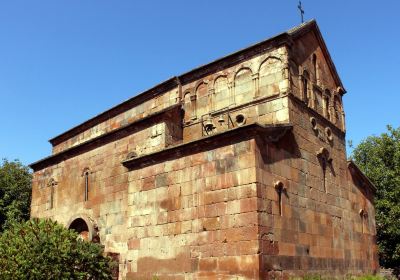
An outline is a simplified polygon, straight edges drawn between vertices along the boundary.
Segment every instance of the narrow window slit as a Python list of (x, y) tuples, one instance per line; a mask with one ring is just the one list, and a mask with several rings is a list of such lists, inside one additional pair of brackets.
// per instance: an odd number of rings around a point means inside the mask
[(304, 103), (309, 106), (309, 102), (308, 85), (309, 75), (307, 71), (304, 71), (302, 77), (302, 96)]
[(314, 80), (317, 85), (319, 85), (319, 76), (317, 63), (317, 59), (316, 54), (313, 54), (312, 59), (313, 68), (314, 74)]
[(326, 176), (326, 172), (328, 165), (332, 168), (332, 159), (328, 150), (327, 149), (322, 147), (317, 152), (317, 156), (319, 161), (321, 165), (322, 173), (322, 181), (323, 189), (325, 192), (326, 193), (328, 192), (327, 187), (326, 180), (327, 180)]
[(85, 201), (89, 200), (88, 199), (88, 173), (86, 173), (85, 176)]
[(360, 231), (364, 234), (365, 233), (364, 222), (368, 215), (366, 211), (364, 209), (360, 209), (359, 213), (361, 220), (361, 227), (362, 231)]
[(50, 188), (50, 202), (49, 209), (53, 209), (54, 205), (54, 195), (55, 187), (58, 183), (52, 178), (51, 178), (48, 184), (48, 185)]
[(89, 190), (89, 180), (90, 170), (87, 168), (85, 168), (83, 172), (83, 174), (85, 182), (84, 199), (84, 201), (88, 201), (89, 197), (88, 198)]
[(281, 181), (277, 181), (274, 186), (278, 194), (278, 205), (279, 215), (282, 216), (283, 216), (283, 208), (282, 197), (283, 191), (284, 193), (286, 189)]
[(50, 201), (50, 209), (54, 208), (53, 207), (54, 195), (54, 186), (51, 186)]
[(325, 192), (326, 193), (327, 193), (326, 182), (326, 169), (327, 165), (326, 158), (322, 158), (322, 164), (323, 180), (323, 188)]

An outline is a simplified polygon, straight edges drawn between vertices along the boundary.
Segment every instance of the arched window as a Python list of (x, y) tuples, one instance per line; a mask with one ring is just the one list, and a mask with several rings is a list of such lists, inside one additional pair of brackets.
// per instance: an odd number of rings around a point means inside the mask
[(313, 89), (314, 107), (314, 108), (318, 113), (322, 115), (323, 113), (323, 100), (322, 93), (318, 88), (314, 87)]
[(283, 74), (283, 67), (282, 62), (278, 58), (270, 57), (261, 64), (259, 71), (259, 92), (260, 96), (271, 96), (276, 95), (280, 93), (279, 83), (284, 79)]
[(254, 84), (252, 78), (252, 74), (251, 70), (247, 68), (242, 68), (244, 69), (239, 70), (235, 77), (235, 93), (234, 95), (236, 104), (242, 104), (250, 101), (253, 100), (254, 94)]
[(331, 95), (329, 90), (325, 90), (324, 99), (324, 116), (329, 120), (331, 119), (329, 107), (330, 106), (329, 102), (330, 104), (330, 97)]
[(196, 99), (197, 97), (196, 104), (196, 114), (200, 117), (206, 114), (210, 111), (211, 104), (209, 94), (207, 89), (207, 85), (204, 83), (202, 83), (196, 87)]
[(305, 103), (309, 106), (310, 105), (309, 90), (308, 84), (309, 82), (309, 73), (306, 71), (304, 71), (302, 77), (302, 98)]
[(335, 94), (334, 101), (334, 123), (339, 126), (341, 125), (341, 116), (342, 112), (341, 103), (339, 97), (336, 95)]
[(185, 122), (190, 121), (193, 116), (193, 110), (192, 105), (191, 96), (190, 92), (186, 92), (184, 95), (184, 120)]
[(230, 104), (230, 98), (228, 84), (228, 80), (225, 76), (221, 76), (216, 79), (216, 80), (214, 84), (214, 98), (213, 102), (215, 110), (219, 110), (228, 107)]
[(317, 62), (317, 58), (316, 54), (313, 54), (312, 59), (314, 79), (314, 81), (317, 85), (319, 82), (319, 76)]
[(323, 180), (322, 182), (323, 186), (323, 190), (327, 193), (328, 192), (327, 187), (327, 182), (326, 171), (329, 164), (331, 167), (332, 161), (332, 159), (328, 150), (327, 149), (323, 147), (322, 149), (321, 147), (317, 153), (317, 155), (318, 159), (321, 165), (322, 171), (322, 176)]
[(368, 222), (367, 217), (368, 219), (368, 212), (363, 208), (359, 210), (359, 214), (361, 219), (361, 233), (367, 233), (365, 225), (365, 222)]

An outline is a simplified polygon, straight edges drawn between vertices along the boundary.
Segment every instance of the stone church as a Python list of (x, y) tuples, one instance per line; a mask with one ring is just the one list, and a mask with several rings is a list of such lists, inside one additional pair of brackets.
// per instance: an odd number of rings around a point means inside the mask
[(105, 251), (120, 263), (117, 270), (120, 279), (150, 279), (154, 276), (162, 279), (274, 279), (309, 274), (335, 275), (373, 273), (378, 269), (374, 204), (375, 187), (352, 161), (347, 160), (345, 146), (345, 117), (342, 100), (345, 90), (316, 23), (313, 19), (278, 35), (161, 83), (51, 139), (52, 155), (30, 165), (34, 171), (31, 213), (32, 217), (51, 218), (80, 233), (84, 239), (103, 244)]

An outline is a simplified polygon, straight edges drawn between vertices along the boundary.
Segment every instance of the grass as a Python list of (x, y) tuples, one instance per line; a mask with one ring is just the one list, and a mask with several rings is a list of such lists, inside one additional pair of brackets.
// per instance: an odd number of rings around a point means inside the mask
[(338, 278), (330, 276), (323, 276), (316, 274), (311, 274), (301, 277), (295, 277), (291, 279), (302, 280), (326, 280), (335, 279), (354, 280), (377, 280), (396, 279), (394, 278), (386, 278), (381, 276), (375, 275), (352, 276), (350, 275), (343, 277), (338, 277)]

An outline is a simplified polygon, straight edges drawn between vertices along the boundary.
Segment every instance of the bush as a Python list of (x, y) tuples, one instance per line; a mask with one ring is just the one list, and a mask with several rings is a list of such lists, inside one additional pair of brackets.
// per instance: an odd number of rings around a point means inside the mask
[(20, 223), (15, 222), (4, 231), (0, 237), (0, 271), (1, 279), (93, 279), (112, 279), (111, 274), (112, 265), (111, 260), (107, 257), (103, 256), (103, 249), (101, 245), (87, 242), (78, 237), (78, 234), (73, 231), (65, 229), (62, 225), (50, 220), (40, 219), (33, 219), (26, 222)]
[(371, 180), (377, 188), (376, 198), (375, 202), (376, 214), (377, 242), (379, 246), (379, 253), (380, 263), (383, 267), (390, 268), (399, 269), (400, 259), (400, 127), (395, 129), (388, 125), (387, 131), (379, 136), (371, 136), (362, 141), (353, 151), (352, 156), (354, 160), (360, 168)]
[(302, 277), (294, 277), (290, 279), (297, 280), (329, 280), (334, 279), (353, 280), (382, 280), (387, 279), (383, 277), (378, 275), (368, 275), (356, 276), (348, 275), (341, 277), (328, 276), (324, 276), (317, 274), (308, 274)]
[(16, 220), (24, 221), (29, 220), (31, 196), (31, 184), (32, 176), (29, 170), (29, 168), (21, 164), (18, 160), (10, 161), (3, 159), (0, 163), (0, 231), (7, 227), (11, 221)]

